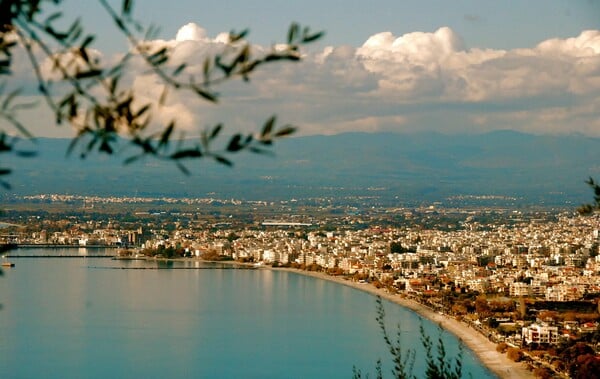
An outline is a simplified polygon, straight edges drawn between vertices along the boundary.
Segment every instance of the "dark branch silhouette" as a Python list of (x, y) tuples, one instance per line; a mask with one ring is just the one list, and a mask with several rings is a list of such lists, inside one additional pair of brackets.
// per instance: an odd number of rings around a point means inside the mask
[[(0, 0), (0, 117), (12, 125), (13, 131), (0, 130), (0, 153), (12, 153), (21, 156), (32, 156), (35, 152), (19, 150), (16, 145), (20, 139), (35, 140), (25, 124), (19, 121), (18, 112), (33, 106), (20, 102), (20, 89), (5, 92), (6, 84), (12, 77), (13, 57), (18, 48), (23, 50), (35, 75), (37, 90), (53, 113), (57, 125), (68, 123), (75, 129), (75, 136), (67, 153), (77, 152), (82, 159), (91, 153), (114, 154), (125, 144), (133, 146), (135, 151), (123, 160), (127, 164), (145, 156), (172, 161), (184, 173), (190, 173), (183, 162), (191, 159), (210, 158), (221, 164), (232, 166), (230, 155), (245, 151), (260, 154), (268, 153), (274, 141), (294, 133), (296, 128), (288, 124), (278, 125), (275, 115), (267, 118), (259, 134), (233, 133), (221, 147), (215, 147), (215, 140), (221, 133), (224, 125), (220, 124), (202, 131), (200, 141), (191, 144), (182, 133), (178, 133), (178, 121), (175, 117), (153, 132), (150, 126), (154, 115), (167, 100), (172, 91), (185, 91), (202, 102), (217, 103), (220, 98), (215, 86), (237, 78), (247, 82), (256, 70), (277, 62), (296, 62), (301, 60), (300, 47), (320, 39), (324, 35), (292, 22), (285, 43), (275, 45), (266, 52), (257, 52), (246, 38), (249, 30), (229, 32), (228, 41), (218, 53), (204, 57), (202, 73), (198, 74), (189, 70), (187, 62), (175, 63), (172, 57), (173, 48), (163, 44), (150, 42), (158, 29), (152, 25), (146, 28), (133, 18), (133, 0), (123, 0), (119, 10), (104, 0), (97, 0), (132, 48), (114, 63), (102, 62), (92, 47), (97, 36), (86, 32), (81, 20), (67, 21), (60, 10), (62, 0)], [(142, 102), (123, 78), (133, 72), (132, 59), (141, 60), (164, 87), (156, 102)], [(1, 168), (0, 175), (2, 179), (11, 172), (11, 168)], [(49, 62), (51, 66), (50, 73), (41, 66)], [(2, 180), (0, 184), (8, 188), (8, 181)], [(58, 27), (57, 22), (68, 27)]]

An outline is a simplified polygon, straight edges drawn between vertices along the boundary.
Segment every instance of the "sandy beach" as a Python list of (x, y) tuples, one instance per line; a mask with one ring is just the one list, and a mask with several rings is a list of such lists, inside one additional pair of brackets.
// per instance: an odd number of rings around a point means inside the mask
[(415, 312), (421, 316), (439, 324), (445, 330), (453, 334), (462, 340), (465, 346), (475, 353), (481, 362), (500, 378), (511, 379), (534, 378), (534, 374), (525, 368), (524, 364), (514, 362), (507, 358), (506, 354), (502, 354), (496, 351), (496, 345), (472, 328), (454, 319), (435, 312), (414, 301), (403, 298), (399, 295), (394, 295), (389, 293), (382, 289), (378, 289), (371, 285), (355, 282), (339, 277), (331, 276), (324, 273), (296, 270), (298, 269), (277, 268), (273, 270), (284, 270), (293, 273), (330, 281), (351, 287), (371, 294), (383, 298)]

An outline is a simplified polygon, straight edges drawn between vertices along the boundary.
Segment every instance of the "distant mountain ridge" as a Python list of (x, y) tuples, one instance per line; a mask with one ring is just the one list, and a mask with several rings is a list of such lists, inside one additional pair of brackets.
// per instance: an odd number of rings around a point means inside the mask
[(172, 163), (150, 159), (126, 166), (121, 163), (127, 155), (114, 157), (64, 158), (70, 139), (39, 139), (37, 145), (39, 153), (37, 158), (4, 160), (2, 164), (16, 170), (7, 180), (14, 186), (10, 192), (15, 194), (64, 193), (107, 195), (153, 195), (203, 197), (210, 193), (215, 197), (255, 199), (283, 199), (295, 197), (307, 197), (357, 195), (373, 195), (375, 188), (377, 196), (418, 200), (437, 200), (456, 195), (478, 195), (487, 194), (522, 197), (532, 202), (550, 200), (579, 202), (589, 200), (591, 193), (583, 182), (590, 176), (600, 177), (600, 139), (577, 135), (562, 136), (534, 135), (505, 130), (481, 134), (459, 134), (447, 135), (432, 132), (409, 134), (381, 133), (349, 133), (330, 136), (294, 137), (275, 144), (275, 157), (247, 154), (233, 155), (234, 169), (229, 169), (209, 160), (186, 162), (193, 175), (185, 176)]

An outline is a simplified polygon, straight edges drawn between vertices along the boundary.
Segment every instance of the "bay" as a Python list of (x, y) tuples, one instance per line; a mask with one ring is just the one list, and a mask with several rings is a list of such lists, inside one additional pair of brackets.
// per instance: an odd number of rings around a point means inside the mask
[[(17, 266), (5, 270), (0, 282), (0, 378), (188, 378), (351, 378), (353, 365), (372, 375), (377, 358), (390, 361), (375, 318), (375, 298), (367, 293), (334, 283), (293, 273), (266, 269), (250, 270), (197, 262), (181, 262), (117, 261), (102, 257), (106, 252), (87, 249), (76, 253), (87, 258), (10, 258)], [(423, 372), (423, 353), (420, 342), (419, 327), (422, 323), (427, 333), (437, 339), (438, 327), (396, 304), (385, 302), (387, 319), (391, 332), (400, 322), (404, 347), (417, 349), (415, 373)], [(462, 361), (466, 373), (478, 378), (495, 377), (466, 349)], [(23, 255), (72, 255), (72, 249), (18, 249), (17, 253)], [(458, 340), (445, 332), (444, 339), (450, 355), (457, 353)], [(390, 364), (384, 364), (384, 375), (389, 376)]]

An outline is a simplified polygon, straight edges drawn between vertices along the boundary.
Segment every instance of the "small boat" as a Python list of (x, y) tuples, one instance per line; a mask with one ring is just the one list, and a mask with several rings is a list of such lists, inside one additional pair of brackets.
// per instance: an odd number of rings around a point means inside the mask
[(4, 267), (15, 267), (15, 264), (11, 262), (2, 262), (1, 266)]

